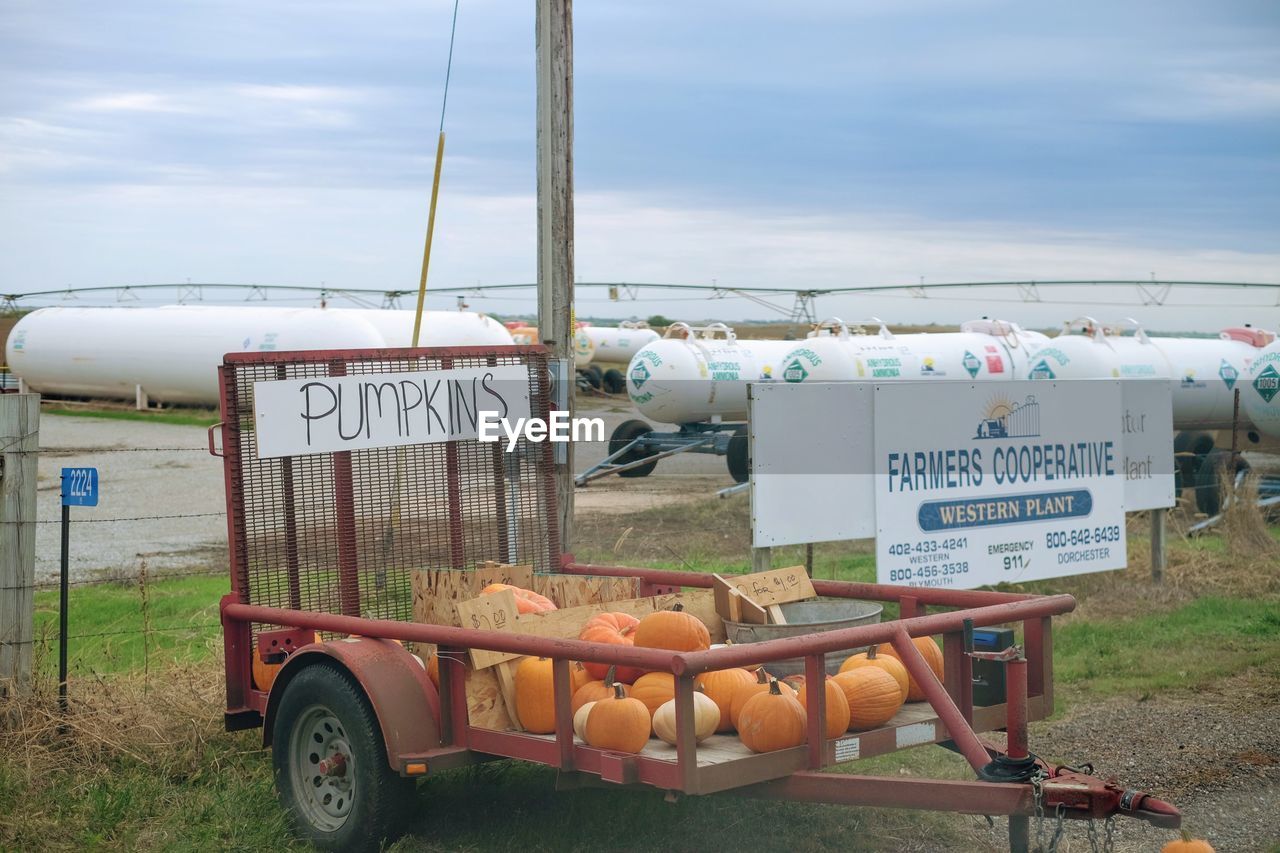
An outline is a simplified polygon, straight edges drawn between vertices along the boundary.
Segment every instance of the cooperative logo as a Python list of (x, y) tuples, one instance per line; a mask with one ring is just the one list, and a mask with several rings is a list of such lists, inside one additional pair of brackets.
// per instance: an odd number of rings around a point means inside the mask
[(1265, 402), (1270, 403), (1280, 390), (1280, 374), (1274, 364), (1268, 364), (1253, 381), (1252, 385)]
[(796, 383), (804, 381), (807, 378), (808, 374), (800, 360), (796, 358), (788, 365), (783, 369), (783, 380), (790, 383)]
[(981, 361), (971, 352), (966, 349), (962, 362), (964, 368), (969, 374), (971, 378), (975, 378), (981, 367)]
[(630, 380), (636, 388), (641, 388), (651, 375), (645, 364), (642, 362), (632, 369), (630, 376)]
[(983, 418), (978, 423), (974, 438), (979, 440), (986, 439), (997, 439), (1038, 437), (1040, 433), (1040, 416), (1039, 405), (1034, 396), (1028, 395), (1022, 403), (1015, 403), (1002, 396), (994, 398), (989, 402)]

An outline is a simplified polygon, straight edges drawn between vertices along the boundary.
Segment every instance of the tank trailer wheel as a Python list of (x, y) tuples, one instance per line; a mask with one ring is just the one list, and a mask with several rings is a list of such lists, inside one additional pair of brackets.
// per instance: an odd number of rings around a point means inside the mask
[[(1196, 506), (1199, 511), (1209, 516), (1217, 515), (1221, 511), (1223, 502), (1222, 481), (1231, 465), (1231, 455), (1229, 451), (1213, 450), (1205, 456), (1196, 473), (1194, 481)], [(1237, 458), (1234, 467), (1230, 472), (1232, 478), (1241, 471), (1246, 471), (1251, 466), (1242, 458)]]
[(730, 474), (736, 483), (746, 483), (750, 477), (750, 464), (748, 440), (745, 427), (740, 427), (729, 440), (726, 458), (727, 467)]
[(278, 796), (298, 836), (323, 850), (348, 851), (379, 851), (384, 839), (394, 840), (400, 833), (415, 790), (414, 780), (401, 777), (388, 766), (384, 741), (370, 705), (364, 695), (346, 674), (326, 664), (309, 665), (287, 684), (275, 720), (273, 739), (273, 764)]
[[(633, 440), (654, 431), (647, 422), (637, 419), (622, 422), (612, 433), (609, 442), (609, 454), (617, 453)], [(639, 478), (648, 476), (659, 464), (655, 461), (618, 473), (619, 478)], [(634, 449), (614, 461), (617, 464), (624, 464), (642, 459), (650, 454), (644, 450)]]
[(603, 374), (598, 365), (589, 365), (582, 371), (592, 389), (600, 390), (603, 380)]
[(626, 389), (626, 380), (624, 374), (619, 370), (612, 368), (604, 372), (602, 382), (605, 391), (612, 394), (623, 393)]

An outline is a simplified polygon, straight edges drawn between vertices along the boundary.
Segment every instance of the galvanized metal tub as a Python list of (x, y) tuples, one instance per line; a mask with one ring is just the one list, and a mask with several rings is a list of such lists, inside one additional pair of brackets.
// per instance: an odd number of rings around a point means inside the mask
[[(843, 598), (819, 598), (810, 600), (779, 605), (788, 624), (755, 625), (725, 620), (724, 624), (728, 641), (733, 644), (744, 644), (879, 623), (883, 609), (880, 604)], [(802, 657), (772, 662), (765, 666), (769, 673), (780, 678), (804, 673), (804, 663)], [(826, 654), (826, 666), (829, 674), (835, 674), (846, 657), (866, 650), (866, 646)]]

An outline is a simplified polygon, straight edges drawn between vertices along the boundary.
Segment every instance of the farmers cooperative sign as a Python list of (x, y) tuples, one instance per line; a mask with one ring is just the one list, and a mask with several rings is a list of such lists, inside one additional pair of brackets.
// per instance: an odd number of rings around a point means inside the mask
[(1115, 382), (1047, 382), (972, 385), (881, 385), (876, 388), (874, 411), (875, 497), (878, 579), (885, 583), (937, 587), (971, 587), (1121, 568), (1126, 564), (1124, 517), (1126, 471), (1121, 386)]

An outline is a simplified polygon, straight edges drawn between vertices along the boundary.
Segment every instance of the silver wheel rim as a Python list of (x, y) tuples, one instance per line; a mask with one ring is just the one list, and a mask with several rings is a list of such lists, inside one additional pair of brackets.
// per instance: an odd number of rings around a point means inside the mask
[[(345, 727), (331, 710), (321, 705), (313, 705), (304, 710), (292, 730), (289, 747), (291, 780), (299, 810), (308, 822), (321, 831), (334, 832), (342, 828), (350, 814), (355, 794), (356, 761), (345, 732)], [(344, 766), (341, 773), (326, 772), (325, 762), (332, 762), (337, 755)]]

